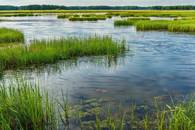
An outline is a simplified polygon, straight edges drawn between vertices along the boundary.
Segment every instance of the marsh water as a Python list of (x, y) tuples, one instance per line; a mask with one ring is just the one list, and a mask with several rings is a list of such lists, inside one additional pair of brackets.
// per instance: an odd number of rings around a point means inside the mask
[(138, 102), (151, 102), (155, 96), (165, 97), (181, 95), (184, 96), (195, 92), (195, 35), (191, 34), (150, 31), (145, 32), (137, 31), (135, 27), (114, 27), (114, 19), (109, 19), (104, 21), (92, 22), (72, 22), (65, 20), (57, 19), (56, 16), (40, 16), (36, 17), (25, 17), (5, 18), (13, 21), (8, 21), (0, 22), (0, 27), (6, 27), (20, 29), (25, 33), (26, 44), (29, 44), (32, 39), (48, 39), (71, 36), (86, 37), (93, 35), (107, 35), (116, 40), (126, 40), (130, 50), (124, 54), (114, 59), (107, 58), (106, 56), (90, 57), (84, 57), (65, 61), (61, 61), (55, 64), (51, 64), (38, 67), (23, 68), (16, 70), (7, 70), (1, 79), (10, 80), (16, 76), (20, 76), (24, 77), (28, 80), (39, 83), (42, 88), (45, 89), (55, 97), (59, 97), (62, 91), (68, 94), (72, 102), (83, 99), (93, 99), (95, 98), (108, 100), (110, 102), (117, 102), (128, 103), (132, 98)]

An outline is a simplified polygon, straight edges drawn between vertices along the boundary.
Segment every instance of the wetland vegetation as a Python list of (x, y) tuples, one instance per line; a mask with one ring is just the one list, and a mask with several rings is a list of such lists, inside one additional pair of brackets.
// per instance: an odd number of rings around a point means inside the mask
[(65, 14), (61, 15), (56, 16), (60, 19), (67, 19), (71, 21), (91, 21), (106, 20), (106, 19), (111, 17), (104, 15), (89, 14), (84, 14), (80, 15), (76, 14), (73, 15), (69, 14)]
[(11, 43), (24, 43), (24, 36), (22, 32), (18, 30), (5, 28), (0, 28), (0, 46), (3, 44), (7, 44), (9, 45)]
[(170, 97), (171, 103), (162, 105), (158, 97), (154, 99), (154, 104), (151, 106), (145, 105), (139, 106), (134, 103), (130, 104), (128, 109), (122, 109), (119, 103), (118, 106), (113, 107), (108, 105), (104, 107), (99, 104), (103, 101), (97, 101), (92, 99), (87, 101), (83, 101), (81, 104), (77, 105), (70, 104), (68, 100), (64, 94), (62, 94), (63, 100), (58, 101), (58, 99), (53, 98), (49, 98), (47, 92), (42, 92), (39, 85), (34, 85), (21, 79), (17, 79), (7, 84), (1, 84), (0, 89), (0, 98), (1, 104), (0, 119), (1, 129), (6, 130), (13, 130), (17, 129), (30, 130), (49, 130), (64, 129), (71, 129), (100, 130), (106, 129), (113, 130), (117, 130), (115, 129), (124, 130), (134, 129), (139, 130), (149, 130), (153, 129), (158, 130), (194, 130), (195, 126), (195, 102), (193, 97), (189, 97), (182, 101), (173, 101)]
[[(0, 88), (0, 129), (5, 130), (43, 130), (70, 129), (93, 130), (178, 130), (195, 130), (195, 103), (194, 96), (187, 96), (184, 98), (178, 100), (174, 100), (170, 96), (170, 102), (161, 102), (158, 97), (155, 97), (152, 105), (150, 104), (138, 105), (135, 103), (128, 104), (128, 109), (124, 109), (120, 104), (110, 104), (103, 99), (101, 101), (94, 99), (81, 101), (81, 104), (71, 104), (63, 93), (62, 96), (62, 100), (55, 99), (47, 93), (47, 90), (42, 90), (40, 85), (32, 84), (23, 79), (18, 79), (8, 83), (2, 81)], [(4, 28), (0, 28), (0, 77), (3, 75), (2, 72), (8, 69), (13, 69), (23, 67), (28, 67), (34, 65), (38, 66), (50, 63), (56, 63), (57, 61), (77, 58), (87, 56), (100, 56), (105, 55), (109, 57), (116, 57), (122, 54), (129, 48), (124, 40), (119, 41), (109, 36), (90, 36), (85, 38), (81, 37), (73, 37), (36, 40), (31, 41), (28, 45), (21, 44), (19, 43), (24, 43), (24, 34), (19, 30)], [(104, 20), (113, 16), (126, 17), (130, 17), (124, 20), (116, 20), (114, 23), (115, 26), (135, 26), (137, 30), (144, 31), (154, 30), (159, 31), (182, 32), (195, 32), (195, 11), (142, 11), (130, 11), (86, 10), (82, 11), (74, 10), (32, 10), (20, 11), (1, 11), (5, 14), (0, 15), (1, 16), (34, 16), (34, 13), (53, 13), (60, 19), (68, 19), (71, 21), (93, 21)], [(151, 20), (151, 17), (174, 17), (179, 19), (173, 20)], [(95, 13), (105, 13), (103, 14), (93, 14)]]
[(84, 56), (99, 55), (108, 55), (115, 56), (124, 52), (126, 47), (124, 41), (119, 42), (115, 41), (110, 37), (104, 36), (105, 37), (94, 36), (90, 36), (92, 37), (84, 38), (79, 38), (73, 37), (65, 38), (50, 40), (34, 40), (30, 45), (26, 47), (22, 46), (22, 45), (9, 48), (5, 48), (1, 49), (0, 54), (0, 60), (1, 68), (3, 69), (14, 68), (12, 67), (28, 66), (34, 64), (42, 64), (51, 63), (55, 62), (59, 60), (63, 60), (73, 58)]
[(136, 18), (136, 20), (131, 19), (123, 20), (118, 20), (114, 22), (114, 25), (117, 26), (135, 26), (137, 30), (143, 31), (152, 30), (158, 30), (162, 31), (162, 30), (166, 31), (175, 32), (195, 32), (195, 26), (194, 22), (195, 22), (192, 18), (192, 20), (161, 20), (144, 20), (140, 20)]

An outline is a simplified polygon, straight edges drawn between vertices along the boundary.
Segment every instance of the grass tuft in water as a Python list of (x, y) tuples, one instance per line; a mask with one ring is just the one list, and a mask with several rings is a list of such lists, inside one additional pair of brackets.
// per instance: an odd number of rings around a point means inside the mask
[(0, 65), (2, 69), (6, 69), (16, 67), (24, 66), (28, 66), (34, 64), (40, 65), (41, 64), (53, 63), (60, 60), (64, 60), (77, 57), (88, 56), (107, 55), (116, 56), (124, 52), (126, 49), (124, 41), (118, 42), (119, 41), (115, 41), (110, 37), (106, 36), (102, 37), (94, 36), (90, 36), (92, 37), (84, 38), (79, 38), (73, 37), (65, 38), (50, 40), (34, 40), (30, 45), (26, 47), (22, 46), (17, 46), (9, 48), (5, 48), (1, 49), (0, 54)]
[(38, 86), (29, 84), (23, 80), (19, 80), (8, 84), (10, 85), (1, 84), (0, 89), (0, 129), (5, 130), (15, 130), (19, 129), (28, 130), (46, 130), (55, 128), (56, 123), (55, 120), (55, 111), (52, 103), (50, 102), (47, 94), (42, 94)]
[(118, 20), (114, 21), (114, 25), (117, 26), (130, 26), (134, 25), (137, 21), (146, 21), (144, 20), (149, 21), (150, 19), (151, 18), (141, 17), (134, 17), (124, 20)]
[(173, 32), (195, 32), (195, 20), (172, 20), (174, 21), (168, 20), (134, 20), (128, 19), (126, 20), (119, 20), (114, 22), (114, 25), (117, 26), (135, 26), (137, 30), (141, 31), (158, 30), (162, 31), (161, 30)]
[(13, 43), (23, 43), (24, 41), (24, 37), (23, 33), (17, 30), (13, 29), (4, 28), (0, 28), (0, 44)]

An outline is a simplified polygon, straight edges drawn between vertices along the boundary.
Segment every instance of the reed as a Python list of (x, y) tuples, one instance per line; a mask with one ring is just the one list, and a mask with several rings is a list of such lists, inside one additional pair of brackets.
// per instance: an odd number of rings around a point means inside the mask
[(134, 25), (136, 21), (132, 20), (117, 20), (115, 21), (114, 22), (114, 26), (130, 26)]
[(135, 26), (138, 31), (146, 31), (155, 30), (175, 32), (195, 32), (195, 20), (191, 19), (183, 20), (172, 20), (174, 21), (168, 20), (138, 20), (137, 18), (135, 19), (119, 20), (114, 22), (114, 25), (117, 26)]
[(0, 17), (19, 17), (32, 16), (39, 16), (39, 14), (27, 13), (15, 13), (11, 14), (13, 13), (9, 13), (7, 14), (0, 14)]
[(94, 17), (91, 16), (89, 17), (69, 17), (69, 20), (72, 21), (93, 21), (104, 20), (108, 19), (104, 16), (105, 17), (96, 16), (92, 16)]
[(0, 129), (5, 130), (14, 130), (18, 129), (29, 130), (42, 130), (55, 129), (56, 125), (55, 116), (55, 112), (53, 104), (50, 102), (47, 94), (42, 94), (38, 86), (34, 85), (29, 84), (31, 83), (26, 82), (23, 80), (18, 80), (16, 81), (10, 82), (8, 85), (3, 83), (0, 86)]
[(65, 19), (70, 17), (72, 15), (66, 14), (61, 14), (56, 17), (59, 19)]
[(173, 21), (170, 21), (166, 20), (168, 21), (164, 20), (155, 20), (153, 21), (137, 21), (134, 25), (136, 26), (137, 30), (147, 31), (148, 30), (168, 30), (168, 28), (169, 24)]
[(11, 43), (23, 43), (24, 41), (24, 36), (22, 32), (18, 30), (5, 28), (0, 28), (0, 44)]
[(34, 64), (38, 64), (36, 65), (42, 64), (53, 63), (59, 60), (64, 60), (72, 58), (84, 56), (101, 55), (113, 55), (115, 56), (124, 52), (125, 50), (125, 45), (123, 41), (121, 42), (115, 41), (111, 39), (113, 38), (106, 36), (102, 37), (94, 36), (90, 36), (92, 37), (84, 38), (79, 38), (73, 37), (65, 38), (50, 40), (35, 40), (27, 47), (21, 46), (17, 46), (10, 48), (5, 48), (0, 51), (0, 65), (3, 69), (14, 68), (14, 67), (27, 66)]
[(146, 21), (144, 20), (149, 21), (150, 19), (151, 18), (143, 17), (134, 17), (124, 20), (118, 20), (114, 21), (114, 25), (117, 26), (130, 26), (135, 24), (136, 22), (141, 21)]
[[(147, 109), (147, 105), (141, 106), (132, 104), (129, 110), (124, 109), (120, 108), (110, 107), (107, 112), (105, 107), (101, 107), (95, 108), (100, 105), (93, 105), (86, 101), (82, 104), (78, 106), (73, 106), (68, 103), (67, 98), (62, 94), (63, 99), (59, 104), (55, 103), (53, 99), (49, 98), (47, 92), (43, 93), (40, 89), (40, 85), (34, 85), (22, 79), (16, 79), (11, 82), (7, 83), (1, 82), (0, 87), (0, 129), (5, 130), (14, 130), (18, 129), (29, 130), (51, 130), (62, 129), (60, 121), (61, 121), (65, 128), (70, 129), (80, 128), (83, 129), (97, 129), (99, 130), (104, 129), (117, 130), (115, 129), (124, 130), (130, 129), (143, 130), (147, 130), (151, 129), (160, 130), (194, 130), (195, 126), (195, 101), (193, 97), (189, 98), (189, 100), (183, 101), (178, 101), (171, 104), (158, 104), (158, 100), (155, 106), (151, 106)], [(83, 121), (83, 116), (88, 112), (88, 117), (95, 117), (88, 119), (88, 123)], [(75, 116), (76, 115), (72, 113), (79, 113), (79, 117)], [(144, 110), (145, 111), (141, 113), (139, 112)], [(56, 109), (61, 110), (57, 112)]]
[(195, 32), (195, 22), (194, 24), (195, 20), (178, 20), (169, 25), (168, 30), (168, 31), (173, 32)]

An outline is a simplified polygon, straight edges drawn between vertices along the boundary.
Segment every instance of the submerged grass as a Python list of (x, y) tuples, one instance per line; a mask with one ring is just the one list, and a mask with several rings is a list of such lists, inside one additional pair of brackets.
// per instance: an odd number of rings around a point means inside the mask
[(99, 55), (111, 55), (115, 56), (124, 52), (125, 50), (125, 45), (124, 41), (119, 42), (112, 40), (112, 38), (107, 36), (101, 37), (95, 36), (91, 36), (93, 37), (84, 38), (80, 38), (72, 37), (59, 39), (49, 40), (36, 40), (31, 43), (28, 47), (21, 46), (17, 46), (10, 48), (5, 48), (0, 51), (0, 65), (2, 69), (6, 69), (16, 67), (24, 66), (28, 66), (34, 64), (42, 64), (53, 63), (59, 60), (69, 59), (71, 58), (84, 56)]
[(13, 29), (4, 28), (0, 28), (0, 44), (11, 43), (23, 43), (24, 41), (24, 37), (23, 33), (17, 30)]
[(188, 100), (175, 102), (170, 105), (166, 104), (162, 105), (161, 103), (155, 102), (153, 106), (142, 105), (140, 106), (134, 104), (130, 105), (129, 109), (122, 109), (122, 107), (115, 107), (109, 107), (107, 110), (105, 107), (101, 107), (96, 100), (84, 101), (80, 105), (74, 106), (67, 102), (67, 98), (62, 94), (64, 100), (57, 101), (49, 98), (47, 93), (42, 93), (38, 85), (33, 85), (28, 82), (26, 82), (22, 79), (13, 82), (7, 83), (2, 83), (0, 86), (0, 130), (15, 130), (19, 129), (26, 130), (55, 130), (64, 128), (67, 129), (76, 129), (95, 130), (93, 129), (101, 130), (105, 129), (112, 130), (128, 130), (132, 129), (137, 130), (195, 130), (195, 101), (193, 97), (189, 98)]

